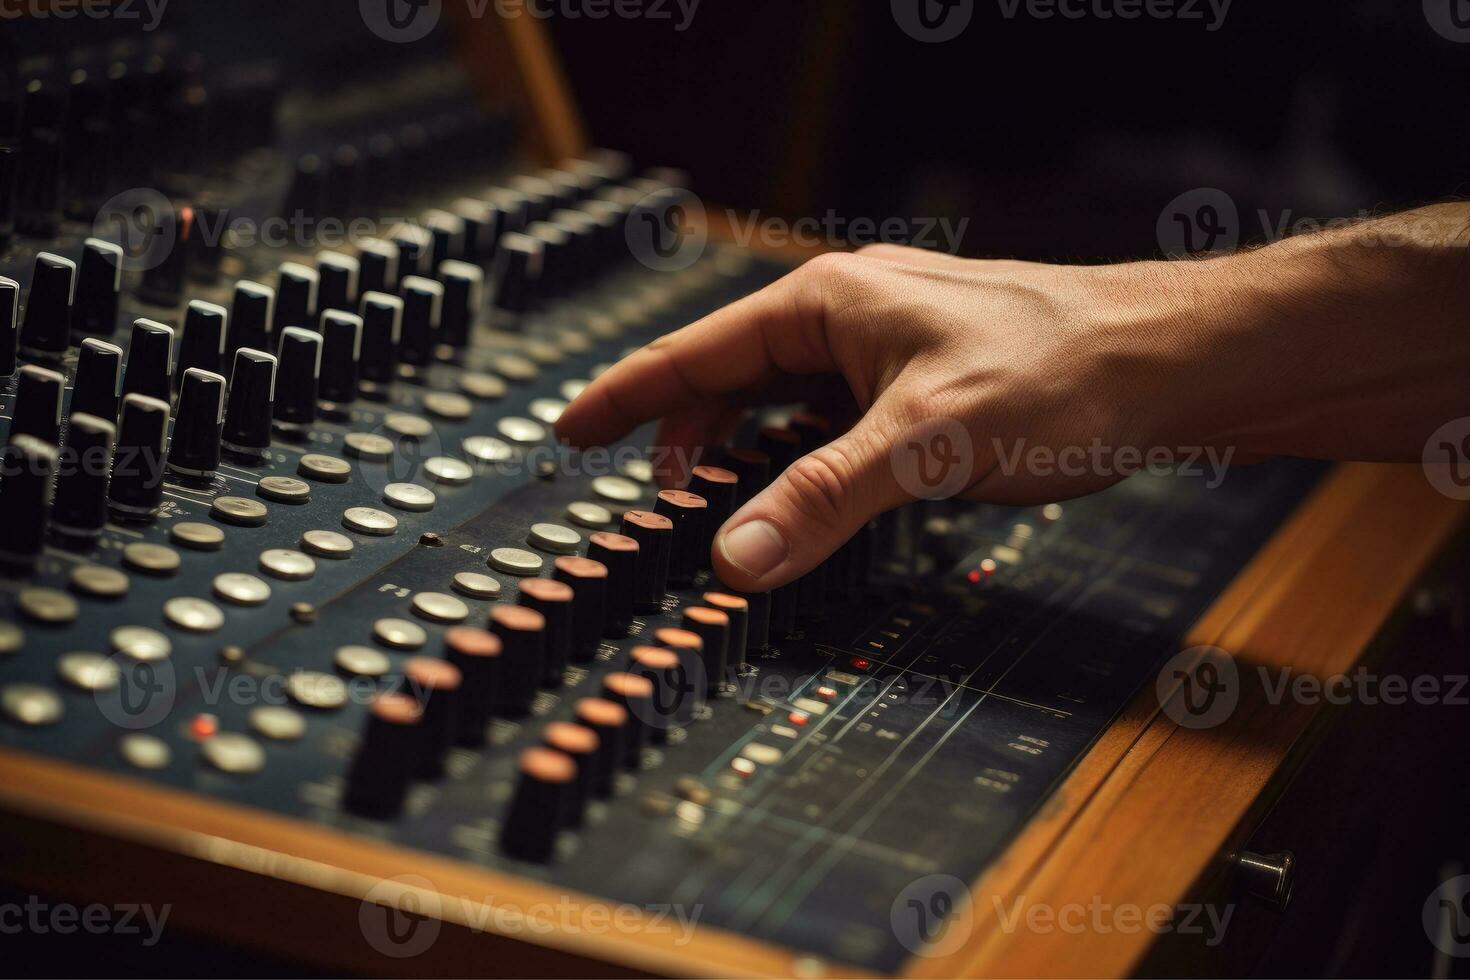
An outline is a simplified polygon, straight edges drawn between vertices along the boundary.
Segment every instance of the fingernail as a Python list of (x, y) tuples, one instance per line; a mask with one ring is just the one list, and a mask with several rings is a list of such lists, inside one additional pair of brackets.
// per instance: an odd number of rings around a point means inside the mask
[(759, 578), (771, 572), (785, 560), (789, 552), (789, 545), (776, 526), (765, 520), (753, 520), (737, 527), (721, 536), (720, 546), (726, 559), (751, 576)]

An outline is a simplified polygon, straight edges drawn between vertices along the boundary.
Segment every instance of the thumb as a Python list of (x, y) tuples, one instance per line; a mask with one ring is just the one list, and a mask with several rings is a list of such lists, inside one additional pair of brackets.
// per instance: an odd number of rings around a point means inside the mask
[(733, 590), (762, 593), (785, 584), (810, 571), (838, 549), (875, 515), (914, 499), (899, 484), (890, 461), (891, 433), (902, 428), (885, 423), (876, 405), (855, 427), (834, 441), (797, 460), (726, 522), (713, 540), (712, 559), (716, 575)]

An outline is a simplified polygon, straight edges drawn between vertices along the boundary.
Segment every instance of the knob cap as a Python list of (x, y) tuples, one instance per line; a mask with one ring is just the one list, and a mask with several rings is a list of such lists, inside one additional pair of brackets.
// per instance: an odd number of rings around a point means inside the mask
[(576, 764), (566, 754), (542, 747), (525, 749), (520, 758), (519, 767), (520, 777), (516, 792), (505, 818), (500, 839), (501, 848), (507, 854), (518, 859), (539, 863), (549, 862), (554, 853), (558, 833), (561, 828), (576, 777)]
[(607, 638), (619, 638), (627, 635), (634, 613), (634, 594), (637, 560), (640, 549), (637, 541), (624, 535), (601, 531), (589, 535), (587, 557), (603, 565), (607, 570), (606, 600), (600, 635)]
[(703, 465), (694, 467), (688, 487), (689, 491), (705, 499), (708, 505), (704, 515), (697, 550), (698, 568), (706, 570), (711, 569), (711, 558), (714, 536), (733, 514), (739, 486), (739, 478), (736, 473), (724, 468)]
[(180, 388), (178, 411), (169, 446), (167, 465), (169, 470), (186, 476), (204, 479), (212, 478), (219, 466), (221, 447), (220, 438), (224, 415), (226, 382), (222, 375), (196, 368), (192, 368), (185, 372)]
[(528, 607), (501, 604), (491, 608), (489, 629), (500, 639), (502, 646), (502, 663), (491, 709), (499, 716), (522, 717), (528, 714), (543, 674), (542, 666), (545, 644), (546, 621), (542, 614)]
[(397, 225), (390, 231), (389, 240), (398, 250), (398, 270), (400, 277), (417, 276), (426, 276), (431, 268), (433, 238), (426, 229), (416, 225)]
[[(0, 276), (0, 379), (11, 376), (17, 367), (20, 286), (15, 280)], [(0, 162), (3, 162), (3, 153), (0, 153)]]
[(289, 431), (307, 428), (315, 421), (317, 410), (317, 394), (321, 360), (322, 338), (318, 333), (298, 327), (287, 327), (281, 333), (278, 353), (277, 386), (273, 415), (278, 426)]
[(274, 315), (276, 293), (272, 287), (250, 281), (240, 281), (235, 285), (228, 322), (229, 327), (226, 354), (231, 360), (241, 348), (265, 350), (270, 348), (270, 333)]
[(279, 267), (272, 331), (278, 337), (289, 327), (308, 328), (316, 323), (316, 315), (319, 285), (319, 276), (315, 270), (297, 263), (287, 262)]
[(543, 732), (543, 741), (546, 747), (558, 751), (572, 760), (576, 768), (575, 778), (564, 798), (564, 809), (560, 815), (563, 826), (577, 828), (583, 826), (585, 805), (591, 794), (591, 783), (596, 765), (599, 742), (596, 732), (586, 726), (564, 722), (551, 722)]
[(462, 684), (457, 711), (456, 744), (470, 748), (482, 748), (486, 742), (486, 732), (495, 691), (503, 647), (499, 637), (487, 630), (459, 625), (446, 631), (444, 639), (446, 659), (460, 671)]
[(359, 374), (362, 391), (369, 393), (381, 393), (393, 380), (397, 374), (398, 352), (403, 312), (403, 302), (399, 297), (376, 291), (363, 294), (360, 306), (363, 329), (359, 363)]
[(592, 663), (597, 651), (606, 616), (607, 590), (609, 574), (607, 566), (596, 560), (572, 556), (561, 556), (554, 561), (554, 578), (570, 587), (573, 593), (572, 606), (572, 632), (569, 656), (573, 663), (582, 664)]
[(277, 366), (277, 357), (263, 351), (244, 348), (235, 353), (221, 442), (223, 448), (232, 453), (254, 459), (262, 458), (271, 446), (271, 427)]
[(731, 671), (736, 670), (745, 663), (749, 641), (750, 601), (743, 596), (720, 592), (707, 592), (701, 597), (706, 607), (723, 612), (729, 619), (728, 642), (726, 652), (726, 680)]
[(382, 819), (392, 818), (400, 812), (407, 792), (418, 747), (422, 711), (416, 699), (405, 693), (385, 692), (377, 695), (371, 705), (363, 737), (349, 772), (343, 802), (346, 807), (361, 814)]
[(150, 519), (160, 503), (163, 485), (164, 453), (169, 421), (169, 406), (167, 402), (139, 394), (127, 394), (123, 399), (108, 495), (111, 507), (124, 517), (136, 519)]
[(6, 474), (0, 485), (0, 564), (23, 570), (33, 569), (43, 549), (51, 497), (52, 482), (58, 465), (57, 448), (27, 434), (14, 435), (4, 451)]
[(669, 519), (672, 524), (669, 565), (669, 583), (676, 587), (686, 587), (691, 584), (700, 565), (700, 550), (704, 540), (704, 530), (707, 502), (702, 496), (683, 490), (668, 489), (658, 492), (654, 512)]
[(69, 422), (66, 447), (63, 452), (65, 460), (58, 473), (52, 510), (52, 527), (62, 534), (85, 539), (96, 538), (106, 524), (108, 471), (111, 463), (115, 437), (115, 427), (111, 421), (74, 411)]
[(624, 513), (621, 530), (624, 535), (636, 541), (639, 546), (634, 579), (634, 609), (642, 614), (660, 612), (667, 584), (674, 524), (669, 518), (651, 511), (631, 510)]
[(629, 672), (614, 672), (603, 676), (602, 697), (624, 708), (629, 715), (623, 743), (621, 766), (626, 769), (637, 769), (641, 767), (642, 749), (648, 737), (645, 719), (653, 717), (653, 686), (648, 679)]
[(545, 636), (539, 680), (540, 686), (547, 689), (555, 689), (562, 685), (564, 672), (568, 662), (572, 631), (572, 606), (574, 594), (569, 584), (551, 579), (527, 578), (519, 581), (520, 604), (541, 614), (545, 622)]
[(543, 244), (537, 239), (518, 232), (501, 235), (490, 275), (494, 286), (493, 305), (504, 313), (517, 316), (527, 313), (532, 306), (535, 284), (541, 274), (542, 252)]
[(76, 290), (71, 319), (71, 329), (79, 334), (103, 337), (109, 337), (116, 331), (123, 260), (123, 251), (119, 245), (89, 237), (84, 243), (78, 272)]
[(65, 382), (64, 376), (53, 370), (33, 365), (25, 365), (19, 370), (10, 434), (12, 442), (17, 435), (27, 435), (53, 446), (59, 445), (62, 404)]
[(73, 418), (80, 414), (86, 414), (114, 423), (117, 418), (122, 381), (123, 351), (117, 345), (89, 336), (80, 345), (69, 412)]
[(657, 645), (676, 654), (679, 658), (681, 687), (689, 693), (685, 701), (685, 712), (680, 723), (689, 721), (706, 698), (710, 686), (705, 654), (705, 641), (701, 635), (685, 628), (663, 627), (654, 631), (652, 640)]
[(329, 252), (320, 254), (317, 260), (319, 287), (316, 307), (323, 312), (332, 310), (353, 311), (357, 302), (360, 264), (358, 259), (342, 253)]
[(319, 400), (340, 408), (349, 406), (356, 400), (358, 392), (358, 368), (362, 344), (363, 320), (357, 314), (329, 308), (321, 317), (322, 359), (318, 390)]
[(590, 791), (593, 797), (601, 799), (611, 798), (614, 792), (616, 775), (621, 765), (627, 733), (628, 717), (625, 707), (603, 698), (582, 698), (575, 704), (574, 715), (578, 723), (592, 730), (598, 737), (598, 747), (592, 763), (593, 770), (590, 781)]
[(397, 245), (383, 239), (365, 239), (359, 243), (359, 275), (358, 286), (360, 294), (371, 292), (394, 294), (398, 287), (398, 272), (399, 258)]
[(402, 363), (419, 367), (426, 366), (432, 362), (441, 322), (445, 288), (436, 281), (418, 276), (408, 276), (403, 279), (400, 290), (403, 306), (402, 321), (398, 349), (398, 358)]
[(433, 780), (443, 777), (445, 756), (457, 733), (457, 710), (462, 679), (459, 669), (448, 661), (425, 657), (412, 657), (403, 666), (404, 683), (418, 696), (423, 718), (419, 725), (419, 744), (414, 772), (419, 779)]
[(179, 339), (177, 362), (175, 368), (175, 383), (180, 385), (187, 370), (194, 368), (217, 374), (222, 371), (225, 345), (225, 334), (226, 310), (221, 306), (199, 300), (191, 300), (187, 306), (182, 333)]
[(683, 628), (699, 636), (702, 641), (702, 657), (708, 695), (713, 696), (719, 691), (725, 680), (731, 629), (729, 615), (721, 610), (708, 607), (691, 607), (684, 610), (681, 621)]
[(136, 394), (167, 402), (171, 394), (171, 368), (173, 356), (174, 332), (172, 327), (156, 321), (141, 318), (135, 321), (132, 329), (123, 381), (123, 395)]
[(58, 360), (66, 353), (70, 340), (71, 305), (77, 266), (69, 259), (47, 252), (41, 252), (36, 257), (19, 340), (19, 350), (23, 356), (45, 360)]
[(439, 334), (439, 341), (456, 349), (468, 347), (483, 301), (483, 272), (477, 267), (464, 261), (446, 261), (439, 265), (439, 279), (443, 286), (443, 302)]
[(693, 712), (695, 692), (679, 654), (672, 650), (650, 645), (637, 645), (629, 652), (628, 671), (648, 680), (652, 686), (651, 712), (642, 718), (649, 741), (655, 744), (667, 744), (670, 729), (687, 724)]

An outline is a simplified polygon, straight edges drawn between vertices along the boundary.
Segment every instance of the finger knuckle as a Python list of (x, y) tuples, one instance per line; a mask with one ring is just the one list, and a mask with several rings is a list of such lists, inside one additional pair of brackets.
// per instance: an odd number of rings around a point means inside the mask
[(803, 520), (820, 529), (837, 529), (841, 527), (850, 508), (857, 482), (857, 465), (851, 454), (839, 444), (832, 444), (818, 449), (796, 461), (786, 472), (786, 483), (791, 505)]

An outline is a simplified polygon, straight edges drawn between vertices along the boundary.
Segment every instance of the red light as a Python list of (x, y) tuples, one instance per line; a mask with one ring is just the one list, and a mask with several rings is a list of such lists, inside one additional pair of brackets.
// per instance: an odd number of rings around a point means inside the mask
[(975, 570), (971, 570), (967, 575), (967, 580), (972, 584), (978, 584), (981, 579), (981, 572), (977, 569)]
[(830, 700), (835, 699), (838, 693), (835, 688), (828, 686), (823, 686), (816, 689), (816, 694), (820, 697)]
[(871, 666), (871, 662), (867, 659), (860, 657), (853, 657), (850, 662), (851, 666), (857, 670), (868, 670)]
[(794, 711), (789, 714), (788, 719), (790, 723), (798, 727), (805, 726), (809, 717), (805, 712)]
[(194, 717), (190, 724), (190, 732), (196, 739), (203, 740), (211, 737), (218, 732), (218, 719), (210, 714), (201, 714)]

